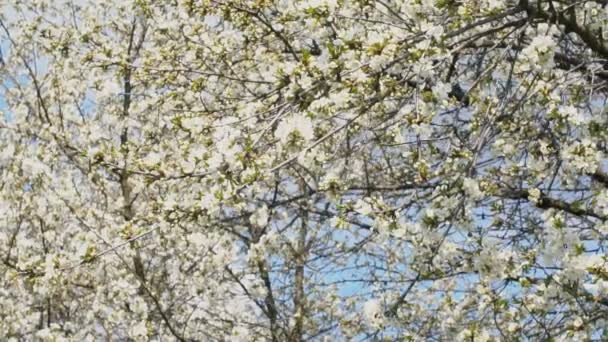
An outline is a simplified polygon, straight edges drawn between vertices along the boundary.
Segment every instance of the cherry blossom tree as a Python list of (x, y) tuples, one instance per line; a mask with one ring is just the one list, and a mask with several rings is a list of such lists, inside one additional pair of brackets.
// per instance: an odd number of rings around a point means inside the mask
[(167, 341), (511, 341), (515, 340), (576, 341), (608, 339), (608, 263), (605, 252), (608, 221), (608, 38), (604, 29), (608, 16), (607, 1), (529, 0), (9, 0), (0, 4), (0, 337), (4, 340), (96, 341), (100, 340)]

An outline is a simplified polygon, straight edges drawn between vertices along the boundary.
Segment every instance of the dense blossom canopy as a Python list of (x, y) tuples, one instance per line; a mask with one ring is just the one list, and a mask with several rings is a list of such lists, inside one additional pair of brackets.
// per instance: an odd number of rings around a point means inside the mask
[(604, 249), (608, 235), (608, 37), (608, 1), (538, 0), (11, 0), (0, 2), (0, 339), (9, 341), (36, 340), (73, 341), (127, 340), (140, 341), (511, 341), (518, 340), (567, 341), (598, 340), (608, 337), (608, 263)]

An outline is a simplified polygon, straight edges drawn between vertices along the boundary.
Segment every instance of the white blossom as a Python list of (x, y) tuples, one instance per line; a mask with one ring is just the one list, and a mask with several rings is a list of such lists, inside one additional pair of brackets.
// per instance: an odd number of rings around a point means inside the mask
[(300, 136), (306, 141), (311, 141), (314, 137), (314, 127), (311, 119), (305, 116), (301, 115), (290, 117), (280, 122), (275, 132), (275, 137), (281, 141), (281, 142), (285, 143), (291, 134), (295, 132)]
[(377, 299), (373, 299), (366, 301), (363, 307), (363, 314), (365, 319), (367, 323), (374, 327), (381, 327), (384, 321), (384, 315), (383, 308), (381, 302)]
[(268, 207), (265, 205), (263, 205), (252, 214), (250, 218), (250, 222), (256, 226), (259, 227), (265, 227), (268, 222), (269, 218)]
[(476, 180), (467, 177), (463, 179), (463, 189), (467, 195), (476, 200), (482, 198), (484, 193), (480, 190), (479, 185)]

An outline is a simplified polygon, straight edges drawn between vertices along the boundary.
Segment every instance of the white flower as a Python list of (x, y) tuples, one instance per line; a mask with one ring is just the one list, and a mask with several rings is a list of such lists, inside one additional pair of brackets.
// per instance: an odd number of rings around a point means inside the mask
[(540, 147), (540, 151), (543, 155), (547, 155), (551, 152), (550, 149), (549, 144), (545, 141), (540, 141), (539, 143)]
[(332, 10), (336, 8), (337, 4), (337, 0), (307, 0), (309, 1), (305, 1), (299, 5), (300, 10), (301, 9), (320, 8), (324, 6), (325, 6), (330, 10)]
[(431, 37), (437, 40), (439, 40), (444, 33), (444, 27), (440, 25), (436, 25), (432, 23), (428, 22), (425, 22), (421, 24), (421, 30), (425, 33), (427, 37)]
[(553, 56), (554, 58), (554, 51), (556, 44), (550, 36), (543, 35), (534, 37), (528, 46), (522, 50), (522, 70), (545, 70), (553, 67), (554, 63)]
[(596, 209), (600, 214), (604, 216), (608, 216), (608, 190), (605, 190), (605, 189), (600, 192), (596, 198)]
[(22, 160), (22, 168), (25, 174), (29, 176), (36, 176), (42, 174), (51, 175), (51, 170), (47, 165), (36, 158), (31, 158), (27, 157)]
[(147, 336), (147, 330), (146, 323), (145, 321), (141, 321), (135, 325), (131, 327), (131, 336), (134, 337), (142, 337)]
[(154, 152), (150, 152), (146, 157), (142, 159), (143, 164), (148, 167), (151, 167), (156, 165), (160, 163), (162, 159), (162, 155), (160, 153)]
[(582, 285), (585, 289), (585, 290), (596, 296), (599, 296), (604, 297), (608, 295), (608, 281), (602, 280), (598, 280), (596, 283), (592, 284), (588, 283)]
[(573, 326), (576, 328), (581, 328), (584, 324), (584, 323), (583, 319), (579, 316), (578, 317), (577, 316), (573, 322)]
[(540, 200), (541, 195), (541, 191), (539, 189), (535, 188), (528, 190), (528, 200), (532, 202), (533, 203), (537, 204)]
[(351, 41), (358, 38), (359, 37), (363, 34), (362, 29), (362, 27), (358, 25), (353, 25), (351, 26), (346, 28), (338, 32), (338, 36), (341, 40), (346, 41)]
[(176, 195), (169, 195), (163, 202), (162, 200), (164, 210), (173, 210), (177, 206), (177, 202), (175, 196)]
[(107, 97), (115, 95), (117, 95), (122, 89), (121, 85), (115, 80), (113, 79), (107, 79), (100, 85), (99, 89), (100, 97)]
[(582, 171), (586, 173), (592, 173), (596, 171), (602, 154), (596, 149), (594, 142), (588, 139), (584, 139), (580, 142), (575, 142), (562, 150), (561, 156), (567, 165), (578, 171)]
[(359, 199), (355, 204), (354, 208), (356, 212), (362, 215), (367, 216), (373, 212), (373, 208), (372, 207), (369, 203), (362, 199)]
[(337, 229), (344, 229), (348, 227), (348, 223), (341, 217), (339, 216), (335, 216), (330, 219), (330, 224), (331, 226), (336, 228)]
[(384, 314), (382, 306), (379, 300), (374, 299), (367, 301), (364, 305), (363, 310), (363, 314), (365, 319), (370, 326), (378, 327), (382, 325), (384, 317)]
[(385, 55), (378, 55), (370, 58), (369, 65), (369, 67), (373, 70), (378, 71), (380, 70), (384, 67), (390, 62), (389, 58)]
[(451, 86), (447, 83), (441, 82), (437, 82), (432, 88), (433, 95), (440, 101), (446, 100), (448, 97), (448, 95), (451, 90)]
[(183, 127), (195, 133), (200, 133), (204, 127), (205, 123), (204, 119), (200, 117), (195, 117), (191, 118), (187, 118), (181, 121), (182, 127)]
[(49, 328), (45, 328), (36, 332), (36, 337), (37, 337), (43, 340), (48, 340), (51, 336), (51, 331)]
[(520, 328), (519, 324), (515, 323), (516, 322), (512, 322), (507, 325), (507, 331), (511, 332), (509, 333), (514, 333)]
[(498, 0), (485, 0), (485, 5), (480, 6), (480, 8), (484, 8), (488, 10), (489, 11), (493, 10), (502, 6), (504, 6), (504, 4), (502, 1)]
[(596, 255), (582, 255), (575, 257), (570, 260), (570, 266), (574, 269), (585, 271), (591, 268), (598, 267), (603, 268), (606, 264), (605, 260), (603, 255), (594, 254)]
[(314, 137), (314, 127), (311, 119), (303, 115), (296, 115), (280, 122), (275, 132), (275, 137), (283, 143), (287, 142), (289, 138), (292, 133), (297, 132), (306, 142), (311, 141)]
[(475, 200), (479, 199), (483, 197), (483, 192), (480, 190), (478, 182), (476, 180), (469, 178), (464, 178), (462, 187), (465, 193), (473, 199)]
[(198, 233), (193, 233), (189, 235), (188, 240), (196, 246), (199, 247), (204, 245), (207, 240), (205, 236), (203, 234), (196, 232)]
[(501, 139), (498, 139), (494, 142), (493, 147), (499, 154), (507, 156), (511, 156), (515, 151), (515, 147), (511, 144), (504, 140), (505, 139), (499, 138)]
[(263, 205), (263, 206), (256, 210), (250, 217), (250, 223), (258, 227), (262, 227), (266, 226), (269, 220), (269, 218), (268, 209), (266, 205)]
[(148, 311), (148, 307), (146, 303), (142, 298), (143, 297), (136, 297), (134, 298), (131, 306), (134, 312), (141, 315), (147, 312)]
[(385, 38), (385, 37), (382, 33), (375, 31), (369, 31), (367, 35), (367, 39), (366, 44), (369, 46), (376, 44), (380, 44), (384, 42)]
[(45, 258), (45, 269), (44, 274), (46, 278), (49, 278), (55, 275), (55, 267), (52, 254), (47, 254)]
[(396, 238), (402, 238), (407, 234), (407, 230), (406, 228), (401, 226), (401, 227), (398, 228), (390, 232)]
[(477, 342), (486, 342), (491, 341), (490, 335), (489, 335), (488, 331), (484, 329), (476, 334), (474, 341)]
[(266, 288), (262, 280), (255, 277), (255, 275), (249, 274), (243, 278), (242, 282), (244, 286), (248, 289), (248, 293), (256, 298), (263, 298), (266, 296), (267, 292)]
[(10, 161), (14, 158), (15, 150), (15, 146), (13, 145), (8, 145), (7, 147), (3, 148), (0, 152), (0, 167), (3, 167), (9, 164)]
[(559, 112), (572, 124), (578, 126), (583, 124), (587, 122), (588, 121), (588, 117), (584, 115), (584, 113), (573, 106), (564, 106), (559, 109)]
[(213, 212), (219, 209), (220, 200), (218, 198), (215, 194), (214, 191), (209, 191), (203, 195), (200, 202), (201, 208), (204, 209), (208, 210)]

